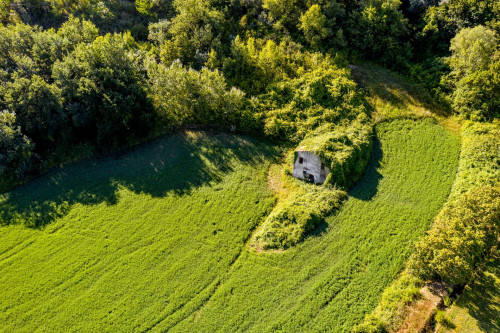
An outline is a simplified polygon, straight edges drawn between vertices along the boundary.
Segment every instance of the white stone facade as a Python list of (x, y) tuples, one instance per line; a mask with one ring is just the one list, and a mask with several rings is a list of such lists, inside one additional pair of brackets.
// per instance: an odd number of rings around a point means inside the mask
[(297, 151), (297, 157), (294, 164), (293, 169), (293, 177), (302, 179), (319, 184), (323, 184), (325, 180), (330, 171), (328, 167), (325, 166), (319, 156), (309, 151)]

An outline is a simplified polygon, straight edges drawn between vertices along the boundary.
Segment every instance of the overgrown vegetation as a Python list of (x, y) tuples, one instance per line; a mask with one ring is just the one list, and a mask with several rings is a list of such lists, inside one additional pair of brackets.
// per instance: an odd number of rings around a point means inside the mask
[[(366, 168), (370, 156), (372, 145), (372, 126), (364, 113), (351, 123), (344, 121), (345, 125), (338, 125), (326, 124), (311, 132), (299, 145), (300, 149), (313, 152), (321, 158), (328, 167), (330, 172), (322, 186), (310, 184), (291, 185), (289, 180), (284, 182), (292, 188), (293, 194), (278, 204), (270, 215), (265, 220), (251, 241), (251, 246), (258, 249), (285, 249), (296, 244), (323, 222), (325, 218), (339, 208), (342, 200), (346, 198), (346, 193), (341, 189), (348, 190), (360, 179)], [(291, 154), (286, 160), (285, 174), (290, 177), (292, 173), (290, 166), (294, 165), (296, 158), (296, 153)]]
[(264, 221), (257, 232), (251, 240), (251, 247), (258, 250), (281, 249), (285, 249), (295, 245), (301, 241), (324, 221), (326, 217), (339, 208), (341, 203), (347, 196), (346, 192), (319, 186), (304, 184), (297, 189), (284, 201), (278, 204), (270, 214)]

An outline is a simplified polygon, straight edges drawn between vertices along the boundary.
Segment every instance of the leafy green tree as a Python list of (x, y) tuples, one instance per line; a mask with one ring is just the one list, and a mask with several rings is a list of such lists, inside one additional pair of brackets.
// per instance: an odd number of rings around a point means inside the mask
[(9, 179), (21, 179), (32, 169), (31, 162), (33, 155), (33, 145), (29, 139), (24, 135), (22, 134), (20, 129), (16, 124), (16, 118), (15, 114), (4, 110), (0, 112), (0, 184)]
[(452, 39), (450, 48), (451, 54), (447, 61), (452, 71), (451, 76), (458, 78), (466, 76), (476, 71), (486, 69), (489, 65), (493, 54), (498, 44), (498, 38), (496, 32), (483, 26), (479, 26), (472, 28), (464, 28)]
[(10, 0), (0, 0), (0, 24), (2, 24), (7, 25), (10, 21), (10, 14), (11, 8), (10, 10), (11, 2)]
[(23, 76), (30, 76), (37, 70), (32, 57), (32, 49), (35, 42), (34, 36), (42, 31), (39, 27), (34, 27), (24, 24), (17, 24), (13, 26), (0, 26), (0, 49), (0, 67), (2, 70), (2, 79), (9, 80), (12, 74), (16, 72)]
[(56, 86), (61, 90), (65, 111), (70, 119), (71, 125), (74, 129), (74, 138), (78, 141), (92, 142), (101, 146), (123, 144), (129, 136), (145, 134), (150, 126), (152, 112), (149, 101), (143, 88), (131, 54), (134, 42), (130, 34), (108, 35), (98, 38), (91, 44), (79, 44), (74, 51), (61, 61), (55, 63), (53, 73)]
[(323, 44), (325, 39), (332, 36), (332, 30), (326, 27), (327, 17), (323, 14), (319, 5), (315, 4), (310, 7), (307, 12), (301, 15), (300, 20), (299, 28), (303, 31), (306, 41), (314, 48), (319, 49)]
[(151, 10), (153, 6), (153, 1), (151, 0), (135, 0), (135, 7), (137, 11), (141, 14), (145, 16), (153, 16), (153, 14), (151, 11)]
[(462, 28), (472, 28), (479, 25), (484, 25), (500, 33), (500, 6), (498, 1), (482, 0), (451, 0), (449, 1), (441, 1), (439, 5), (432, 6), (428, 8), (423, 18), (424, 26), (419, 36), (419, 46), (428, 50), (430, 53), (442, 55), (446, 54), (450, 45), (450, 41)]
[(83, 43), (90, 43), (94, 41), (99, 34), (98, 28), (91, 22), (87, 20), (80, 19), (76, 17), (70, 16), (66, 22), (58, 29), (57, 34), (61, 39), (63, 52), (68, 53), (75, 49), (78, 44)]
[(185, 68), (177, 61), (170, 66), (166, 66), (152, 62), (148, 65), (149, 90), (156, 109), (166, 127), (175, 127), (188, 124), (195, 124), (218, 125), (241, 127), (242, 115), (244, 103), (244, 94), (236, 88), (228, 89), (222, 73), (204, 68), (200, 71)]
[(499, 113), (498, 109), (500, 102), (498, 95), (500, 88), (500, 80), (498, 71), (500, 60), (500, 50), (497, 51), (498, 47), (498, 39), (497, 35), (494, 31), (483, 26), (478, 26), (473, 28), (463, 28), (451, 41), (450, 50), (452, 54), (446, 61), (451, 68), (451, 72), (444, 80), (452, 92), (450, 97), (451, 103), (455, 111), (466, 116), (480, 119), (498, 117)]
[(6, 85), (4, 98), (8, 109), (14, 112), (17, 117), (16, 123), (20, 125), (22, 132), (29, 136), (33, 141), (39, 152), (45, 149), (52, 148), (57, 144), (63, 144), (64, 133), (68, 130), (67, 125), (67, 118), (62, 109), (60, 95), (59, 91), (56, 87), (45, 82), (40, 76), (35, 75), (29, 79), (23, 78), (17, 78), (12, 82)]
[(303, 9), (303, 1), (299, 0), (263, 0), (262, 3), (263, 8), (268, 11), (269, 18), (273, 23), (276, 30), (289, 33), (289, 29), (295, 26), (299, 20), (300, 14)]
[(401, 4), (400, 0), (372, 0), (361, 5), (359, 10), (351, 12), (349, 15), (347, 31), (347, 39), (351, 46), (363, 54), (366, 58), (375, 60), (389, 67), (404, 67), (409, 61), (411, 54), (411, 47), (409, 43), (409, 36), (408, 21), (403, 15), (399, 8)]
[(184, 0), (174, 0), (174, 7), (177, 14), (168, 25), (168, 34), (171, 39), (167, 39), (161, 47), (161, 58), (166, 65), (171, 64), (174, 60), (179, 59), (184, 63), (200, 67), (205, 63), (208, 58), (208, 54), (211, 49), (217, 49), (221, 47), (221, 41), (223, 30), (224, 19), (222, 13), (212, 7), (210, 1)]
[(0, 42), (4, 47), (0, 48), (0, 74), (4, 80), (10, 80), (14, 73), (20, 77), (25, 77), (29, 78), (33, 75), (38, 75), (42, 77), (47, 81), (51, 81), (52, 71), (52, 67), (55, 62), (61, 59), (75, 48), (80, 43), (90, 43), (97, 37), (98, 31), (96, 27), (88, 21), (78, 19), (71, 16), (61, 27), (57, 32), (53, 29), (42, 30), (40, 27), (23, 24), (18, 24), (10, 26), (0, 26)]

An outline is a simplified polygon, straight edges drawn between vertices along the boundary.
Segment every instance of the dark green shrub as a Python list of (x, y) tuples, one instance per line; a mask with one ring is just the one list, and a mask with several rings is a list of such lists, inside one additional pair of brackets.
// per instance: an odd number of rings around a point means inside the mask
[(0, 189), (10, 180), (16, 179), (14, 180), (22, 179), (32, 169), (33, 145), (27, 137), (21, 133), (20, 128), (15, 124), (16, 120), (15, 114), (7, 111), (0, 111)]
[(485, 186), (474, 189), (464, 194), (455, 201), (448, 204), (440, 213), (436, 219), (434, 228), (420, 241), (415, 244), (415, 249), (409, 261), (408, 266), (410, 272), (423, 279), (441, 279), (451, 284), (465, 285), (470, 281), (476, 271), (489, 257), (493, 248), (498, 245), (500, 236), (500, 187), (489, 187)]
[(346, 198), (347, 194), (343, 191), (331, 189), (323, 186), (307, 185), (301, 190), (299, 190), (294, 193), (282, 203), (278, 205), (268, 217), (264, 221), (259, 231), (254, 236), (251, 242), (252, 247), (259, 249), (285, 249), (298, 243), (310, 232), (316, 228), (324, 219), (329, 214), (340, 207), (341, 202)]

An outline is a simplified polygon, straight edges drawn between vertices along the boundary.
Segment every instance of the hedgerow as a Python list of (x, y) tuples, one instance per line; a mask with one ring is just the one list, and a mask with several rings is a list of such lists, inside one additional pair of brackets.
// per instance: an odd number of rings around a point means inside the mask
[(495, 186), (500, 180), (500, 139), (500, 123), (476, 123), (470, 122), (464, 126), (462, 133), (462, 146), (459, 163), (457, 177), (451, 191), (451, 200), (456, 199), (462, 194), (474, 188), (484, 186)]
[(346, 192), (322, 186), (311, 185), (307, 185), (296, 191), (286, 200), (282, 203), (277, 205), (271, 213), (264, 221), (258, 232), (253, 237), (251, 243), (252, 247), (265, 250), (272, 249), (285, 249), (296, 244), (302, 240), (307, 234), (315, 229), (319, 223), (323, 221), (325, 217), (340, 207), (341, 203), (347, 196)]
[(491, 249), (497, 246), (500, 235), (500, 182), (500, 143), (498, 139), (500, 132), (500, 126), (495, 123), (486, 124), (478, 123), (471, 123), (464, 129), (462, 148), (457, 177), (450, 196), (450, 200), (437, 217), (434, 226), (422, 240), (415, 244), (415, 251), (408, 264), (410, 271), (423, 279), (430, 280), (441, 279), (452, 284), (464, 285), (470, 281), (474, 274), (490, 257)]
[(500, 202), (498, 186), (494, 187), (500, 180), (500, 144), (498, 140), (500, 133), (500, 125), (493, 123), (470, 123), (465, 125), (462, 132), (462, 143), (457, 174), (447, 203), (435, 219), (433, 227), (424, 238), (415, 244), (413, 253), (407, 264), (408, 270), (403, 272), (401, 277), (396, 280), (388, 290), (400, 289), (400, 297), (394, 297), (390, 303), (383, 297), (376, 309), (358, 326), (356, 332), (376, 332), (395, 331), (404, 316), (407, 303), (407, 294), (413, 294), (413, 287), (407, 287), (400, 280), (410, 276), (418, 286), (430, 279), (445, 281), (464, 285), (473, 277), (475, 273), (490, 257), (490, 251), (498, 242), (499, 236)]
[(498, 245), (500, 237), (500, 187), (481, 186), (467, 192), (444, 207), (436, 219), (434, 226), (424, 238), (415, 244), (415, 249), (408, 264), (409, 272), (425, 280), (443, 280), (451, 284), (464, 285), (470, 281), (476, 272), (491, 256), (492, 250)]

